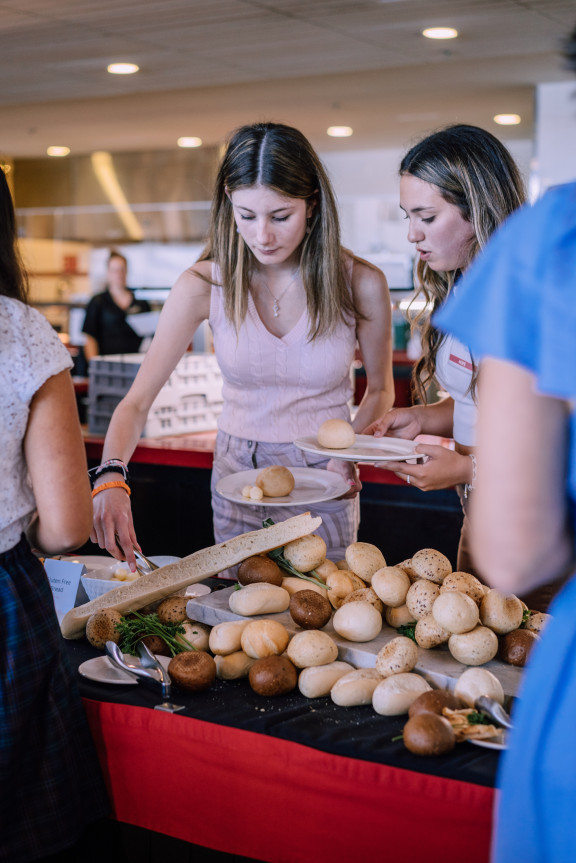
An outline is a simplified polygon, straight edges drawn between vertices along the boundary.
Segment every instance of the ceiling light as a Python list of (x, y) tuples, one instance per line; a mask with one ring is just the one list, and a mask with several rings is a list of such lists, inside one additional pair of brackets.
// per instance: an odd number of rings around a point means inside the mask
[(493, 117), (494, 122), (500, 125), (517, 125), (521, 123), (521, 116), (517, 114), (498, 114)]
[(122, 62), (123, 63), (112, 63), (107, 66), (107, 70), (110, 74), (127, 75), (133, 74), (139, 71), (139, 66), (135, 64)]
[(198, 137), (180, 137), (177, 141), (177, 145), (182, 148), (194, 148), (202, 146), (202, 139)]
[(49, 146), (46, 151), (48, 156), (55, 157), (64, 157), (70, 154), (70, 148), (65, 146)]
[(327, 134), (332, 137), (350, 137), (353, 133), (353, 129), (348, 126), (330, 126), (327, 130)]
[(430, 39), (452, 39), (458, 37), (458, 32), (456, 29), (448, 27), (435, 27), (431, 28), (428, 28), (422, 31), (422, 35)]

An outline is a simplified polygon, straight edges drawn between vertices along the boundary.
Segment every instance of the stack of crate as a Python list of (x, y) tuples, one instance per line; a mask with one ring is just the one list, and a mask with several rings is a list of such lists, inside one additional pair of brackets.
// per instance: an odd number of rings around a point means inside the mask
[[(222, 408), (222, 378), (215, 355), (211, 353), (187, 353), (182, 358), (153, 403), (142, 436), (153, 438), (216, 429), (218, 416)], [(91, 434), (104, 435), (107, 430), (113, 411), (129, 389), (144, 357), (143, 353), (95, 357), (90, 363), (89, 376), (88, 429)]]

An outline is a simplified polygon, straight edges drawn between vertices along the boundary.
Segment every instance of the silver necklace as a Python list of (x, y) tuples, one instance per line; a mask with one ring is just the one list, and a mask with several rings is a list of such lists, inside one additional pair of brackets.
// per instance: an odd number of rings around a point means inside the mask
[(280, 301), (294, 282), (299, 272), (299, 266), (292, 275), (290, 280), (284, 289), (278, 297), (275, 296), (264, 277), (260, 274), (264, 284), (274, 301), (273, 308), (273, 314), (276, 319), (280, 313)]

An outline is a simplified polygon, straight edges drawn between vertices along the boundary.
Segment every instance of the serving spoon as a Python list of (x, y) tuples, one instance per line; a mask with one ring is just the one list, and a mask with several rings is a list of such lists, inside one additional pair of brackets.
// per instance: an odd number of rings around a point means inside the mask
[(475, 701), (475, 708), (489, 716), (498, 726), (508, 729), (513, 729), (513, 724), (510, 716), (498, 701), (487, 696), (483, 695), (478, 697)]

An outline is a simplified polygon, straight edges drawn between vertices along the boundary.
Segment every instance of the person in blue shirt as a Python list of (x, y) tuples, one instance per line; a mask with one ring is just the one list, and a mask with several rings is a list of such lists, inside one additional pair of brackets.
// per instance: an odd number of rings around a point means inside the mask
[[(466, 340), (480, 360), (477, 487), (473, 504), (473, 548), (478, 565), (491, 585), (504, 591), (519, 593), (557, 577), (567, 582), (555, 599), (541, 641), (533, 647), (513, 715), (514, 727), (501, 767), (493, 853), (494, 863), (566, 863), (576, 857), (576, 577), (576, 508), (576, 186), (576, 182), (550, 189), (535, 205), (512, 216), (465, 277), (458, 292), (435, 318), (437, 326)], [(566, 55), (576, 73), (576, 28), (568, 41)]]

